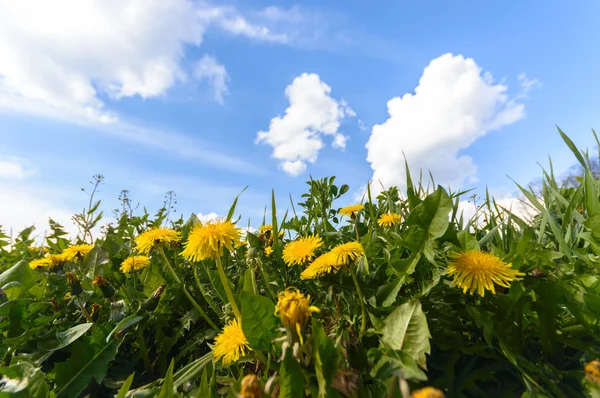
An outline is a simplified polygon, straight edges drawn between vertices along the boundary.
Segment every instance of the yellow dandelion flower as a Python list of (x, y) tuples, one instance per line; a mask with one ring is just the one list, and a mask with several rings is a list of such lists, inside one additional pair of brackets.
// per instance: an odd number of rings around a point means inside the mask
[(273, 251), (272, 247), (269, 246), (265, 248), (264, 251), (266, 255), (266, 256), (270, 256), (273, 252)]
[(305, 296), (295, 288), (291, 287), (278, 294), (278, 301), (276, 306), (275, 315), (279, 314), (282, 322), (289, 330), (295, 330), (300, 338), (301, 343), (303, 344), (302, 331), (311, 313), (320, 311), (316, 306), (309, 306), (310, 296)]
[(316, 258), (307, 268), (303, 270), (300, 276), (301, 280), (311, 279), (315, 279), (323, 275), (331, 273), (336, 273), (342, 266), (335, 264), (331, 256), (330, 251)]
[(356, 204), (344, 207), (339, 210), (339, 214), (350, 217), (356, 217), (358, 213), (364, 209), (364, 205), (360, 204)]
[(270, 225), (261, 225), (259, 228), (259, 232), (261, 233), (265, 233), (271, 231), (272, 231), (272, 225), (268, 224)]
[(241, 386), (240, 398), (262, 398), (262, 387), (260, 381), (257, 376), (253, 374), (249, 374), (242, 379)]
[(188, 240), (184, 245), (184, 249), (181, 255), (193, 261), (199, 261), (208, 258), (214, 258), (223, 254), (223, 249), (226, 248), (231, 251), (235, 250), (232, 246), (240, 244), (240, 228), (237, 228), (234, 224), (229, 221), (218, 221), (205, 224), (197, 224), (191, 231), (189, 235)]
[(64, 257), (65, 261), (78, 261), (83, 259), (93, 248), (93, 246), (88, 244), (83, 244), (79, 245), (74, 245), (69, 247), (64, 250), (62, 254)]
[(382, 214), (378, 220), (378, 225), (382, 227), (390, 227), (399, 223), (401, 218), (399, 214), (393, 213), (385, 213), (387, 214)]
[(283, 250), (283, 261), (289, 266), (296, 264), (301, 265), (310, 260), (314, 257), (314, 252), (323, 245), (323, 241), (321, 237), (314, 235), (306, 237), (302, 237), (286, 245), (286, 246)]
[(360, 243), (356, 242), (347, 242), (349, 243), (340, 244), (333, 248), (330, 252), (331, 260), (335, 266), (351, 265), (355, 260), (364, 254), (364, 248)]
[(48, 256), (52, 264), (49, 268), (51, 271), (60, 266), (64, 265), (64, 264), (67, 260), (63, 254), (52, 254)]
[(180, 241), (181, 237), (180, 233), (170, 228), (153, 228), (146, 231), (139, 235), (135, 240), (137, 245), (136, 248), (140, 254), (145, 254), (150, 253), (151, 250), (159, 244), (172, 244)]
[(585, 375), (588, 380), (593, 383), (600, 385), (600, 361), (596, 360), (590, 362), (585, 365)]
[(120, 270), (124, 273), (129, 273), (134, 270), (136, 271), (140, 270), (144, 268), (150, 264), (150, 258), (146, 256), (140, 255), (135, 255), (127, 258), (121, 263)]
[(445, 398), (445, 397), (444, 393), (440, 390), (433, 387), (426, 387), (419, 390), (413, 392), (411, 395), (412, 398)]
[(476, 250), (470, 250), (453, 255), (453, 261), (449, 262), (448, 276), (454, 275), (452, 283), (458, 287), (463, 289), (463, 293), (467, 293), (467, 289), (471, 295), (476, 291), (483, 297), (486, 290), (490, 290), (494, 295), (496, 293), (494, 283), (504, 287), (510, 287), (509, 282), (522, 279), (518, 277), (525, 275), (517, 270), (511, 269), (511, 265), (504, 262), (494, 255), (489, 253)]
[(72, 297), (70, 292), (67, 292), (63, 298), (63, 300), (68, 300)]
[(44, 268), (48, 268), (52, 269), (53, 263), (50, 257), (44, 257), (39, 259), (33, 260), (29, 263), (29, 265), (31, 269)]
[(246, 354), (246, 350), (250, 350), (250, 347), (243, 333), (241, 326), (237, 320), (233, 320), (228, 325), (224, 327), (222, 332), (214, 338), (213, 355), (216, 361), (222, 360), (223, 365), (229, 365), (240, 360), (238, 359)]

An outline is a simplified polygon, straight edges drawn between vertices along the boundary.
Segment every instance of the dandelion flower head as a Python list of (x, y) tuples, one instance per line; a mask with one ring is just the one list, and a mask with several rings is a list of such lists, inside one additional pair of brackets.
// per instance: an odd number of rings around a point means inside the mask
[(595, 360), (586, 364), (585, 369), (585, 375), (588, 380), (593, 383), (600, 385), (600, 361), (596, 360)]
[(135, 239), (137, 251), (142, 254), (148, 254), (155, 247), (159, 244), (171, 244), (179, 242), (181, 238), (180, 233), (170, 228), (152, 228), (142, 233)]
[(250, 350), (249, 344), (244, 335), (241, 326), (237, 320), (233, 320), (229, 324), (225, 326), (220, 334), (215, 337), (214, 341), (213, 354), (216, 361), (222, 360), (222, 363), (227, 366), (238, 361), (240, 357), (244, 356), (246, 354), (246, 350)]
[(289, 266), (296, 264), (301, 265), (312, 259), (315, 254), (314, 252), (324, 244), (322, 238), (316, 235), (305, 237), (301, 237), (294, 241), (287, 244), (283, 250), (283, 261)]
[(364, 205), (360, 204), (353, 204), (355, 205), (350, 205), (342, 208), (339, 210), (339, 214), (350, 217), (356, 217), (358, 213), (364, 209)]
[(93, 248), (93, 246), (88, 244), (83, 244), (79, 245), (74, 245), (69, 247), (64, 250), (62, 254), (64, 257), (65, 261), (75, 261), (82, 260)]
[(412, 393), (412, 398), (445, 398), (445, 397), (444, 393), (440, 390), (433, 387), (425, 387)]
[(395, 213), (385, 213), (387, 214), (382, 214), (378, 220), (378, 225), (382, 227), (390, 227), (399, 223), (401, 218), (399, 214)]
[(330, 252), (331, 260), (334, 265), (338, 266), (349, 265), (351, 264), (364, 254), (364, 248), (360, 243), (356, 242), (347, 242), (349, 243), (340, 244), (333, 248)]
[(193, 261), (198, 261), (210, 258), (214, 258), (223, 254), (223, 249), (226, 248), (232, 252), (234, 249), (234, 245), (239, 245), (241, 237), (240, 230), (231, 221), (217, 221), (204, 224), (197, 224), (191, 231), (189, 235), (188, 240), (184, 245), (182, 256)]
[(310, 296), (305, 296), (295, 288), (291, 287), (278, 294), (278, 301), (276, 306), (275, 315), (279, 315), (284, 325), (289, 329), (296, 330), (301, 338), (301, 330), (305, 325), (311, 313), (320, 311), (316, 306), (309, 306)]
[(135, 255), (127, 258), (122, 262), (120, 269), (123, 273), (129, 273), (132, 271), (137, 271), (142, 269), (146, 267), (150, 264), (150, 258), (146, 256), (142, 255)]
[(453, 255), (453, 259), (449, 264), (448, 275), (453, 277), (452, 283), (463, 290), (463, 294), (469, 291), (470, 295), (477, 291), (479, 295), (483, 297), (486, 290), (496, 293), (494, 284), (505, 287), (510, 287), (510, 282), (514, 280), (520, 280), (524, 274), (511, 268), (511, 264), (505, 263), (493, 254), (477, 250), (470, 250)]
[(29, 263), (29, 265), (31, 269), (44, 268), (52, 268), (53, 263), (50, 257), (44, 257), (39, 259), (33, 260)]
[(273, 251), (272, 247), (269, 246), (264, 249), (264, 251), (266, 256), (270, 256), (273, 252)]
[(315, 279), (323, 275), (332, 273), (336, 273), (341, 267), (341, 265), (336, 265), (333, 260), (330, 251), (316, 258), (307, 268), (303, 270), (300, 276), (301, 280), (311, 279)]

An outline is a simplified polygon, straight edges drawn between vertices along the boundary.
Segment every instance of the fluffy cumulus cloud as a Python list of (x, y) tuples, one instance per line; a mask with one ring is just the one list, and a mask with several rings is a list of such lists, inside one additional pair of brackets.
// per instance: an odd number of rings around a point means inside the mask
[(436, 183), (458, 188), (463, 182), (475, 180), (477, 167), (469, 156), (464, 155), (460, 152), (489, 132), (518, 121), (525, 116), (524, 106), (520, 101), (535, 82), (523, 75), (518, 77), (522, 86), (521, 93), (512, 98), (507, 94), (508, 87), (503, 84), (495, 83), (491, 75), (483, 72), (473, 59), (459, 55), (445, 54), (431, 61), (425, 69), (414, 92), (390, 99), (387, 104), (389, 118), (384, 122), (374, 126), (366, 146), (368, 151), (367, 160), (371, 165), (374, 180), (378, 180), (386, 187), (395, 185), (405, 187), (405, 156), (414, 175), (422, 169), (425, 174), (430, 170)]
[(6, 179), (23, 179), (28, 177), (32, 175), (34, 171), (31, 165), (25, 160), (20, 158), (12, 157), (4, 157), (0, 156), (0, 181)]
[(229, 77), (224, 66), (218, 62), (215, 57), (208, 55), (204, 55), (196, 64), (194, 70), (194, 77), (200, 80), (208, 80), (209, 83), (213, 91), (214, 98), (218, 103), (223, 104), (224, 100), (224, 94), (228, 93), (227, 84)]
[[(106, 101), (135, 96), (149, 98), (162, 95), (178, 81), (184, 81), (189, 73), (182, 62), (186, 46), (200, 46), (206, 29), (211, 27), (237, 35), (263, 41), (286, 42), (286, 36), (272, 32), (268, 27), (249, 21), (234, 8), (184, 0), (58, 0), (54, 1), (22, 0), (16, 1), (0, 0), (0, 109), (33, 113), (70, 120), (115, 123), (119, 117), (106, 106)], [(211, 58), (205, 58), (199, 62), (210, 67), (199, 72), (212, 80), (216, 100), (221, 100), (224, 92), (225, 70), (216, 63), (209, 65)]]
[(290, 103), (283, 116), (277, 116), (272, 119), (268, 131), (259, 131), (255, 142), (268, 144), (273, 147), (273, 157), (280, 161), (281, 168), (287, 173), (293, 176), (301, 174), (307, 168), (307, 162), (313, 163), (317, 160), (319, 152), (324, 146), (323, 136), (333, 136), (332, 147), (341, 149), (345, 148), (347, 137), (338, 132), (342, 120), (346, 117), (353, 117), (354, 113), (343, 100), (336, 100), (330, 96), (331, 88), (316, 74), (304, 73), (294, 79), (292, 83), (285, 88), (285, 95)]

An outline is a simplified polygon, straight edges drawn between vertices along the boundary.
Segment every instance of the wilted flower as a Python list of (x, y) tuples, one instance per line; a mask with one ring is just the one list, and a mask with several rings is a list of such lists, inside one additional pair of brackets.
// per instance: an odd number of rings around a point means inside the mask
[(151, 296), (144, 301), (141, 306), (139, 312), (143, 311), (148, 312), (152, 312), (155, 310), (166, 287), (167, 286), (163, 284), (156, 289)]
[(79, 261), (83, 259), (93, 248), (93, 246), (88, 244), (83, 244), (79, 245), (74, 245), (69, 247), (64, 250), (62, 254), (66, 262), (67, 261)]
[(70, 286), (70, 291), (71, 295), (77, 295), (82, 293), (83, 291), (80, 281), (76, 275), (70, 272), (66, 272), (66, 277), (68, 282)]
[(398, 223), (399, 223), (401, 218), (399, 214), (395, 213), (385, 213), (387, 214), (382, 214), (378, 220), (378, 225), (382, 227), (390, 227)]
[(276, 307), (275, 314), (280, 316), (282, 323), (290, 330), (295, 330), (300, 338), (301, 342), (303, 342), (302, 331), (311, 313), (320, 311), (316, 306), (309, 306), (310, 296), (305, 296), (295, 288), (291, 287), (278, 294), (278, 301)]
[(262, 398), (262, 387), (260, 381), (257, 376), (253, 374), (249, 374), (242, 379), (241, 386), (240, 398)]
[(97, 275), (92, 282), (92, 285), (98, 286), (101, 290), (105, 298), (110, 298), (115, 294), (115, 290), (114, 289), (109, 282), (105, 277), (101, 275)]
[(95, 303), (93, 304), (92, 304), (90, 316), (92, 320), (92, 321), (96, 322), (98, 319), (99, 315), (99, 311), (101, 307), (99, 304)]
[(412, 393), (412, 398), (445, 398), (445, 397), (444, 393), (440, 390), (433, 387), (425, 387)]
[(120, 269), (124, 273), (128, 273), (133, 270), (137, 271), (144, 268), (150, 264), (150, 258), (146, 256), (140, 255), (136, 255), (126, 258), (122, 263)]
[(479, 295), (483, 297), (486, 289), (496, 294), (494, 283), (504, 287), (510, 287), (509, 283), (513, 280), (520, 280), (519, 276), (525, 276), (517, 270), (511, 269), (511, 265), (504, 262), (494, 255), (489, 253), (476, 250), (470, 250), (453, 255), (453, 260), (449, 264), (448, 275), (455, 275), (452, 283), (458, 287), (463, 289), (463, 294), (469, 290), (470, 295), (477, 291)]
[(245, 355), (247, 348), (249, 351), (250, 347), (243, 333), (241, 326), (237, 320), (233, 320), (228, 325), (224, 327), (221, 333), (215, 337), (214, 342), (213, 354), (216, 361), (222, 360), (222, 363), (226, 366), (238, 361), (240, 357)]
[(284, 262), (289, 266), (296, 264), (301, 265), (310, 260), (315, 256), (314, 252), (323, 245), (322, 238), (315, 235), (306, 237), (302, 237), (286, 245), (282, 252)]
[(229, 221), (218, 221), (205, 224), (196, 225), (191, 231), (185, 244), (185, 248), (181, 254), (184, 257), (193, 261), (198, 261), (210, 258), (214, 258), (223, 254), (223, 249), (234, 250), (233, 246), (239, 244), (240, 240), (240, 228), (237, 228), (234, 224)]
[(356, 217), (358, 213), (364, 209), (364, 205), (360, 204), (353, 204), (355, 205), (350, 205), (342, 208), (339, 210), (339, 214), (350, 217)]
[(595, 384), (600, 385), (600, 361), (596, 360), (595, 360), (586, 364), (585, 369), (585, 375), (587, 379), (591, 382)]
[(155, 247), (160, 244), (171, 244), (179, 242), (181, 238), (180, 233), (170, 228), (153, 228), (144, 232), (135, 239), (137, 245), (136, 248), (141, 254), (148, 254)]
[(122, 320), (125, 316), (126, 314), (126, 306), (124, 300), (118, 300), (120, 301), (115, 301), (110, 303), (110, 307), (109, 322), (118, 322)]

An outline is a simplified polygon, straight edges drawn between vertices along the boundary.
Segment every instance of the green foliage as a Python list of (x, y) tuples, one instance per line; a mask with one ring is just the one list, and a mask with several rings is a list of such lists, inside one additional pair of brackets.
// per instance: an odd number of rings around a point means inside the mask
[[(265, 208), (265, 226), (219, 258), (190, 263), (179, 254), (198, 218), (171, 220), (175, 202), (174, 192), (168, 193), (164, 208), (153, 214), (138, 214), (127, 191), (121, 193), (122, 208), (115, 212), (116, 221), (96, 231), (102, 217), (100, 202), (94, 198), (103, 178), (95, 175), (86, 209), (73, 218), (81, 230), (72, 242), (61, 226), (51, 220), (43, 242), (30, 226), (13, 237), (0, 230), (0, 397), (97, 397), (238, 396), (245, 374), (257, 374), (265, 396), (296, 397), (408, 397), (411, 392), (429, 385), (443, 391), (447, 397), (598, 397), (600, 374), (587, 364), (600, 357), (600, 184), (594, 160), (559, 131), (580, 166), (580, 175), (564, 184), (557, 182), (551, 162), (538, 187), (517, 185), (527, 210), (519, 213), (504, 208), (487, 194), (482, 203), (470, 196), (476, 215), (467, 220), (460, 210), (468, 192), (450, 192), (418, 180), (408, 172), (405, 192), (395, 187), (382, 191), (369, 184), (363, 199), (364, 208), (354, 217), (340, 217), (338, 201), (349, 191), (348, 185), (337, 185), (334, 177), (310, 180), (299, 204), (292, 200), (285, 215), (273, 191), (268, 212)], [(490, 253), (522, 275), (482, 296), (465, 294), (448, 275), (449, 264), (459, 253), (475, 250)], [(359, 242), (365, 251), (354, 261), (316, 279), (300, 279), (304, 266), (288, 266), (282, 259), (283, 250), (298, 236), (320, 235), (324, 244), (313, 253), (313, 259), (342, 243)], [(125, 274), (119, 269), (124, 259), (137, 253), (135, 239), (147, 229), (163, 226), (181, 231), (182, 242), (153, 248), (148, 267)], [(216, 334), (236, 316), (231, 304), (232, 297), (241, 308), (240, 325), (247, 343), (239, 360), (229, 365), (213, 356)], [(29, 268), (33, 260), (58, 257), (68, 246), (85, 243), (93, 246), (86, 256), (72, 261), (60, 260), (51, 267)], [(306, 300), (277, 306), (278, 294), (294, 286)], [(244, 228), (235, 210), (242, 194), (235, 198), (226, 218)], [(402, 220), (394, 225), (380, 225), (379, 218), (388, 213), (397, 213)], [(79, 279), (82, 292), (71, 296), (67, 272)], [(224, 288), (223, 277), (233, 287), (230, 293)], [(289, 320), (280, 319), (286, 310)]]

